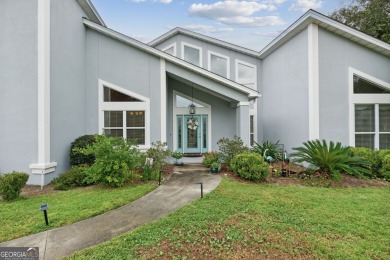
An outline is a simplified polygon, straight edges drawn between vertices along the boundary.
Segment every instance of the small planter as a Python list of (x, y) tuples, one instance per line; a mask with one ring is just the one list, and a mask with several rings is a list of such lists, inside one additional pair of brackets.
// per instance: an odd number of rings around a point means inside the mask
[(181, 158), (176, 158), (175, 165), (180, 166), (184, 165), (183, 164), (183, 159)]
[(218, 174), (221, 167), (221, 164), (217, 162), (215, 162), (211, 164), (210, 168), (210, 172), (214, 174)]
[(210, 172), (214, 174), (218, 174), (219, 172), (219, 168), (214, 168), (210, 167)]

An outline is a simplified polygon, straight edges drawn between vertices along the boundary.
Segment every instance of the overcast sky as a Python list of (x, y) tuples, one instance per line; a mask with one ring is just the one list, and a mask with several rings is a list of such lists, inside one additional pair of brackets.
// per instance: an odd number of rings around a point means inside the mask
[[(188, 29), (254, 50), (259, 51), (310, 8), (327, 15), (341, 6), (340, 0), (251, 0), (244, 1), (232, 0), (91, 0), (109, 29), (110, 28), (146, 43), (176, 27), (180, 27)], [(349, 0), (344, 0), (347, 4)]]

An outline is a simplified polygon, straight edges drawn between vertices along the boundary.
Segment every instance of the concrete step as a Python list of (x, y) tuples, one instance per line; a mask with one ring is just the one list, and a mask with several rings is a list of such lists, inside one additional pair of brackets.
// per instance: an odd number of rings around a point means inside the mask
[(201, 164), (185, 164), (181, 166), (175, 166), (174, 171), (177, 172), (208, 172), (210, 171), (209, 168), (206, 167)]

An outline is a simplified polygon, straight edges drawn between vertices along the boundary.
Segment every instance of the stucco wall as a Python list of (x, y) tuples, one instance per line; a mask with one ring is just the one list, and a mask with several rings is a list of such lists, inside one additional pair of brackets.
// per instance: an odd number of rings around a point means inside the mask
[(349, 114), (348, 110), (349, 98), (349, 79), (349, 75), (348, 71), (350, 67), (365, 73), (386, 82), (390, 82), (390, 59), (378, 53), (335, 34), (324, 29), (320, 28), (319, 31), (319, 79), (320, 113), (320, 138), (330, 140), (342, 142), (345, 145), (349, 145)]
[(98, 80), (100, 79), (148, 98), (150, 98), (150, 120), (151, 142), (161, 140), (161, 122), (160, 117), (161, 113), (160, 109), (161, 105), (161, 90), (160, 59), (116, 40), (88, 29), (87, 32), (87, 54), (86, 104), (86, 132), (91, 133), (101, 133), (103, 129), (98, 129)]
[(294, 147), (301, 145), (303, 141), (307, 140), (309, 136), (308, 113), (308, 34), (306, 29), (294, 37), (263, 60), (262, 72), (261, 76), (263, 89), (262, 94), (263, 111), (261, 116), (264, 129), (264, 140), (277, 141), (285, 145), (285, 149), (289, 151)]
[(69, 151), (71, 142), (78, 137), (85, 134), (85, 67), (86, 29), (82, 22), (82, 18), (86, 15), (76, 1), (61, 0), (51, 1), (51, 26), (50, 30), (51, 36), (51, 69), (50, 73), (51, 79), (51, 114), (50, 118), (51, 122), (51, 161), (57, 162), (56, 172), (46, 175), (45, 181), (47, 182), (55, 176), (69, 168)]
[[(31, 0), (0, 0), (0, 7), (0, 72), (1, 91), (0, 98), (0, 172), (4, 173), (14, 171), (30, 172), (29, 165), (36, 162), (37, 158), (37, 1)], [(32, 176), (28, 182), (32, 183)]]

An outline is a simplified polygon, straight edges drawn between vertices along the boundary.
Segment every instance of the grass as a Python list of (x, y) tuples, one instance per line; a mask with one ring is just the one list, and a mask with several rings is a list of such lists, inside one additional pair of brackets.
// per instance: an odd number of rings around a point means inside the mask
[[(4, 202), (0, 201), (0, 242), (2, 242), (54, 228), (77, 222), (119, 207), (128, 203), (148, 193), (157, 186), (153, 184), (144, 184), (135, 186), (127, 186), (122, 188), (108, 189), (110, 188), (91, 187), (83, 189), (76, 189), (49, 194), (28, 198), (21, 198), (16, 201), (10, 202)], [(40, 210), (40, 205), (48, 202), (48, 210), (49, 226), (45, 225), (43, 214)]]
[(233, 259), (266, 259), (390, 259), (390, 230), (388, 224), (390, 220), (390, 188), (357, 188), (353, 189), (306, 187), (289, 186), (283, 187), (272, 185), (266, 186), (238, 183), (225, 177), (218, 188), (203, 199), (198, 200), (157, 221), (144, 226), (107, 242), (76, 253), (66, 259)]

